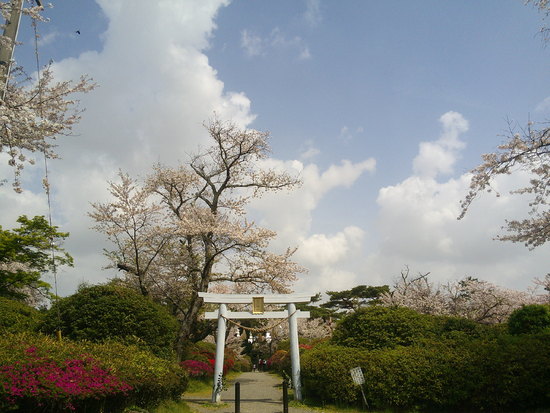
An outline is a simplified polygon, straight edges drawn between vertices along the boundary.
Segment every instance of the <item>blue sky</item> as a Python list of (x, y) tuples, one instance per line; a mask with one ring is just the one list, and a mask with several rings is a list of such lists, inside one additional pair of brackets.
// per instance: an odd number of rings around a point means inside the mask
[[(100, 250), (106, 245), (102, 237), (90, 230), (89, 203), (106, 199), (106, 180), (113, 179), (118, 168), (145, 176), (153, 162), (176, 163), (206, 141), (200, 124), (215, 112), (242, 125), (271, 132), (272, 165), (301, 173), (305, 184), (292, 194), (263, 199), (251, 205), (250, 216), (280, 234), (272, 248), (279, 251), (289, 245), (300, 247), (295, 258), (310, 271), (296, 284), (296, 290), (319, 291), (343, 289), (359, 284), (390, 284), (406, 264), (413, 273), (430, 271), (435, 281), (443, 282), (471, 275), (506, 287), (524, 289), (548, 272), (549, 245), (530, 252), (523, 246), (492, 241), (505, 217), (520, 217), (526, 212), (525, 201), (505, 194), (529, 177), (521, 174), (497, 182), (504, 195), (498, 199), (488, 194), (475, 203), (465, 219), (457, 222), (459, 200), (467, 193), (468, 171), (479, 163), (481, 154), (492, 151), (502, 140), (508, 126), (549, 120), (548, 51), (537, 33), (542, 24), (541, 14), (519, 0), (327, 1), (320, 0), (284, 1), (160, 0), (155, 2), (118, 0), (57, 0), (46, 14), (52, 21), (41, 25), (40, 57), (43, 64), (52, 58), (58, 78), (75, 78), (85, 72), (96, 80), (100, 88), (81, 99), (86, 109), (76, 137), (58, 139), (63, 159), (51, 163), (55, 218), (60, 226), (72, 233), (66, 247), (75, 256), (76, 266), (60, 275), (60, 290), (67, 295), (82, 281), (99, 282), (115, 274), (100, 268), (106, 264)], [(18, 214), (44, 213), (44, 195), (35, 187), (41, 173), (38, 168), (27, 170), (25, 194), (15, 196), (8, 187), (0, 188), (1, 224), (10, 228)], [(23, 19), (16, 59), (33, 71), (33, 49), (29, 22)]]

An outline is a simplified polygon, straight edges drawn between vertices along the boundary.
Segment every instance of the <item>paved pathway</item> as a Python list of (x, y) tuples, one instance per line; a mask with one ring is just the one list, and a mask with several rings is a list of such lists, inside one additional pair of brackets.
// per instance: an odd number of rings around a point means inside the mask
[[(274, 375), (262, 372), (248, 372), (240, 375), (233, 381), (241, 382), (241, 413), (283, 413), (282, 394), (282, 379)], [(211, 405), (211, 395), (206, 395), (197, 396), (192, 394), (188, 395), (184, 395), (184, 399), (195, 413), (235, 413), (235, 408), (234, 403), (235, 399), (234, 390), (234, 382), (228, 384), (228, 390), (222, 392), (221, 398), (224, 406), (218, 407)], [(303, 408), (289, 407), (289, 413), (322, 413), (322, 410), (312, 410)]]

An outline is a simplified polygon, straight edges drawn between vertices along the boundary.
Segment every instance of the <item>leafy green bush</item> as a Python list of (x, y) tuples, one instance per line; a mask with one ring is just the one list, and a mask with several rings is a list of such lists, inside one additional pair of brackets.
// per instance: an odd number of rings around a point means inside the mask
[(405, 408), (420, 407), (425, 409), (444, 408), (455, 408), (460, 407), (469, 391), (470, 381), (470, 354), (467, 348), (432, 342), (419, 346), (397, 347), (390, 349), (381, 349), (370, 352), (362, 366), (365, 373), (367, 397), (371, 405), (380, 408)]
[(36, 330), (42, 318), (42, 314), (37, 310), (22, 302), (2, 297), (0, 297), (0, 333), (4, 334), (8, 332), (12, 333), (16, 332), (31, 331)]
[(156, 404), (162, 400), (179, 398), (186, 388), (188, 383), (188, 375), (177, 363), (163, 358), (159, 358), (151, 352), (139, 346), (125, 344), (115, 341), (110, 341), (102, 343), (82, 343), (84, 349), (101, 361), (102, 365), (134, 387), (135, 391), (130, 393), (130, 398), (137, 406), (145, 406)]
[(399, 345), (410, 345), (427, 336), (432, 335), (433, 325), (433, 318), (420, 314), (413, 310), (402, 307), (387, 307), (375, 306), (359, 310), (347, 316), (338, 323), (332, 338), (332, 343), (341, 346), (362, 348), (370, 350), (380, 348), (393, 347)]
[(200, 341), (201, 342), (191, 343), (187, 346), (186, 351), (184, 355), (184, 359), (189, 360), (195, 360), (205, 362), (209, 362), (215, 359), (216, 349), (216, 345), (212, 343), (208, 342)]
[(432, 316), (434, 323), (434, 333), (439, 337), (443, 337), (451, 336), (458, 332), (470, 337), (479, 337), (483, 335), (484, 327), (486, 327), (472, 320), (464, 318), (451, 316)]
[(249, 356), (239, 356), (235, 361), (235, 363), (233, 367), (233, 370), (239, 372), (247, 372), (252, 370), (252, 366), (253, 364)]
[(505, 335), (490, 339), (446, 340), (442, 341), (424, 340), (416, 345), (383, 348), (369, 351), (339, 346), (320, 346), (305, 353), (302, 358), (302, 373), (305, 395), (325, 402), (353, 404), (361, 397), (357, 387), (353, 385), (349, 371), (352, 367), (361, 366), (366, 380), (365, 387), (369, 407), (379, 409), (403, 409), (481, 411), (516, 411), (550, 406), (550, 394), (548, 385), (550, 381), (550, 333), (536, 335), (509, 336)]
[(155, 405), (164, 400), (178, 398), (187, 386), (187, 375), (177, 364), (157, 357), (145, 349), (113, 342), (99, 344), (88, 342), (77, 343), (66, 340), (61, 342), (47, 336), (28, 333), (6, 334), (0, 338), (0, 411), (15, 409), (21, 412), (39, 411), (50, 412), (58, 412), (67, 410), (117, 412), (132, 404), (144, 407)]
[(278, 349), (268, 360), (268, 368), (282, 375), (287, 374), (285, 375), (290, 375), (291, 367), (290, 353), (286, 350)]
[[(184, 354), (184, 359), (180, 364), (189, 374), (191, 377), (200, 379), (213, 377), (215, 364), (216, 350), (216, 345), (208, 342), (198, 342), (196, 343), (189, 343)], [(223, 373), (225, 374), (229, 371), (234, 369), (237, 357), (234, 351), (226, 347), (224, 352)], [(243, 366), (239, 365), (239, 369)]]
[(362, 365), (368, 356), (369, 352), (353, 348), (324, 344), (317, 347), (304, 353), (301, 359), (301, 374), (304, 391), (306, 397), (318, 400), (324, 402), (329, 402), (346, 405), (355, 403), (361, 397), (359, 387), (353, 384), (350, 373), (350, 369)]
[(523, 334), (529, 334), (538, 333), (550, 328), (550, 306), (534, 304), (532, 305), (526, 305), (514, 311), (510, 316), (508, 322), (508, 329), (510, 333), (514, 335)]
[(496, 340), (481, 342), (470, 348), (471, 357), (470, 380), (475, 384), (468, 398), (468, 404), (479, 410), (494, 411), (504, 410), (515, 411), (532, 408), (550, 406), (550, 333), (535, 335), (510, 336), (504, 335)]
[(83, 286), (73, 295), (56, 302), (47, 314), (41, 328), (43, 332), (51, 334), (60, 328), (64, 336), (74, 340), (87, 340), (95, 342), (99, 342), (110, 339), (122, 340), (132, 344), (141, 344), (147, 347), (156, 354), (165, 357), (171, 354), (177, 330), (177, 321), (162, 307), (136, 292), (120, 286), (110, 285)]

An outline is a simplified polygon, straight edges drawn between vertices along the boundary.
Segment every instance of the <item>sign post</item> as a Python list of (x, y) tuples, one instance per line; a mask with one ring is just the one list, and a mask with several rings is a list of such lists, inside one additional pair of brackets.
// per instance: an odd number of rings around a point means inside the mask
[(365, 381), (363, 373), (361, 369), (361, 367), (356, 367), (349, 370), (352, 377), (354, 384), (360, 386), (361, 391), (364, 404), (364, 406), (368, 407), (368, 403), (367, 403), (363, 388), (363, 383), (364, 385)]

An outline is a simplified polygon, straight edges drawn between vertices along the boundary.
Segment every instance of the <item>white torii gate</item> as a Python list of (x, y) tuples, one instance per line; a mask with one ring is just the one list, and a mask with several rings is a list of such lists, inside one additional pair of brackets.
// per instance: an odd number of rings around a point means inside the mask
[[(205, 303), (214, 303), (219, 304), (219, 310), (205, 313), (205, 319), (217, 319), (218, 323), (216, 343), (216, 352), (212, 398), (212, 403), (219, 403), (221, 399), (221, 388), (219, 381), (223, 374), (223, 367), (226, 327), (227, 319), (244, 319), (289, 318), (290, 351), (292, 370), (292, 381), (294, 388), (294, 396), (296, 400), (302, 401), (300, 374), (300, 366), (297, 318), (310, 318), (310, 312), (297, 310), (295, 303), (309, 303), (314, 295), (308, 294), (270, 294), (266, 295), (258, 294), (220, 294), (199, 292), (199, 297), (203, 298)], [(253, 311), (235, 312), (227, 311), (227, 304), (253, 304)], [(287, 304), (287, 311), (273, 311), (263, 312), (263, 303), (268, 304)]]

